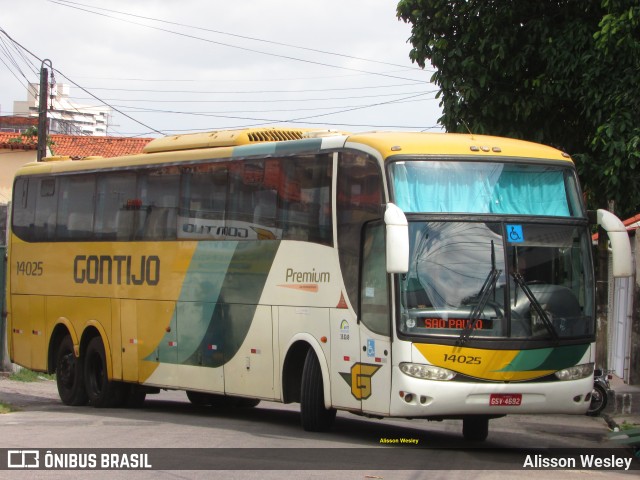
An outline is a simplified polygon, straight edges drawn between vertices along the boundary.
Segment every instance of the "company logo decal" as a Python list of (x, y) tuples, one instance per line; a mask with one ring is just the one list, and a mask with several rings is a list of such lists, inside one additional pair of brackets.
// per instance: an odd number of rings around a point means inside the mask
[(354, 397), (359, 400), (366, 400), (372, 395), (372, 376), (382, 367), (379, 365), (360, 363), (355, 363), (351, 368), (350, 373), (340, 372), (342, 377), (351, 388), (351, 392)]
[(348, 321), (343, 319), (340, 325), (340, 337), (338, 337), (342, 340), (349, 340), (350, 338), (350, 327)]
[(118, 255), (114, 256), (106, 255), (78, 255), (74, 258), (73, 271), (75, 283), (131, 285), (142, 285), (157, 286), (160, 280), (160, 257), (153, 255), (148, 256), (144, 255), (138, 259), (128, 255)]

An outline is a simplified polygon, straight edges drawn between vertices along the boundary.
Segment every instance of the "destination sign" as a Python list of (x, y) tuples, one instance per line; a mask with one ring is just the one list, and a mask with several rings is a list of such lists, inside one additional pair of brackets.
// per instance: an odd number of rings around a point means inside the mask
[[(422, 323), (423, 328), (436, 329), (463, 329), (471, 326), (472, 321), (467, 318), (453, 318), (421, 317), (418, 324)], [(475, 325), (475, 329), (482, 330), (491, 330), (493, 327), (493, 320), (485, 319), (478, 319)]]

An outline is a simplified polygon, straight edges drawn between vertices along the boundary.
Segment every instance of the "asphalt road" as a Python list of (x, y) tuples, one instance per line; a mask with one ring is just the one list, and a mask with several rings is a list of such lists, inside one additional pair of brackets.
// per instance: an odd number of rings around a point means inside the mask
[[(257, 408), (219, 410), (191, 405), (183, 392), (166, 392), (148, 397), (143, 409), (97, 409), (90, 407), (69, 407), (60, 403), (54, 381), (22, 383), (2, 378), (0, 382), (0, 402), (10, 404), (18, 410), (0, 417), (0, 455), (8, 455), (8, 450), (39, 450), (41, 461), (48, 450), (64, 459), (79, 452), (91, 452), (99, 466), (101, 455), (114, 451), (140, 455), (147, 454), (152, 470), (75, 471), (71, 470), (0, 470), (0, 478), (87, 478), (87, 474), (107, 478), (222, 478), (229, 480), (240, 478), (375, 478), (413, 479), (422, 478), (513, 478), (515, 473), (531, 478), (557, 477), (559, 470), (533, 469), (520, 464), (528, 455), (531, 462), (536, 462), (536, 455), (556, 454), (562, 460), (576, 452), (631, 461), (634, 453), (609, 441), (607, 424), (603, 418), (560, 415), (545, 416), (515, 415), (491, 421), (489, 438), (480, 445), (463, 441), (460, 421), (429, 422), (422, 420), (387, 419), (383, 420), (368, 419), (340, 412), (333, 431), (321, 434), (306, 432), (300, 428), (298, 406), (263, 402)], [(584, 478), (585, 472), (593, 479), (635, 476), (639, 472), (608, 468), (586, 469), (579, 463), (575, 468), (561, 469), (563, 479)], [(640, 468), (640, 459), (632, 462), (632, 468)], [(0, 464), (6, 467), (8, 460), (0, 457)], [(116, 461), (131, 463), (136, 459), (120, 459)]]

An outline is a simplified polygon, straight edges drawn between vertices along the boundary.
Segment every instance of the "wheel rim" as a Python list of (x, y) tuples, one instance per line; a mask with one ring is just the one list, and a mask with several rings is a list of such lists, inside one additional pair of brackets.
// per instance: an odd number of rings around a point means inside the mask
[(602, 394), (598, 389), (594, 389), (592, 392), (592, 399), (590, 405), (589, 411), (592, 412), (598, 411), (601, 407), (603, 403), (604, 398)]

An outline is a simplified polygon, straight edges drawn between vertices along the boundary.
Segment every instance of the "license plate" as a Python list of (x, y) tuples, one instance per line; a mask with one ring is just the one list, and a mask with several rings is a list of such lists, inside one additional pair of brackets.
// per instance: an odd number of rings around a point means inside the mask
[(520, 406), (522, 401), (522, 394), (490, 394), (489, 405), (492, 406)]

